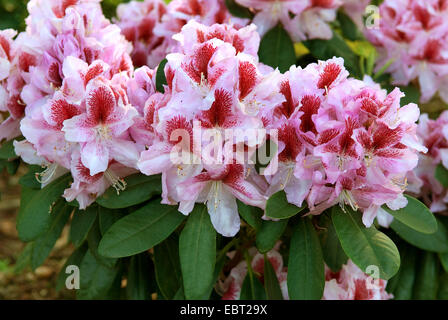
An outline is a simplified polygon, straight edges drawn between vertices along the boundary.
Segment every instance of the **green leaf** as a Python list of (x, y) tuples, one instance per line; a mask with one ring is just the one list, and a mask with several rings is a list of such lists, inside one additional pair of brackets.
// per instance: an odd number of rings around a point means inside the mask
[(63, 199), (59, 199), (53, 209), (50, 220), (50, 225), (47, 231), (40, 236), (34, 241), (34, 245), (31, 257), (31, 266), (33, 270), (43, 264), (43, 263), (50, 253), (61, 233), (70, 216), (70, 215), (73, 210), (73, 208), (67, 205)]
[(353, 211), (346, 207), (346, 213), (338, 206), (332, 207), (332, 220), (337, 234), (343, 248), (348, 257), (362, 270), (366, 272), (367, 268), (371, 266), (376, 266), (379, 270), (379, 278), (387, 280), (397, 273), (400, 265), (400, 256), (397, 248), (393, 242), (386, 235), (379, 231), (373, 226), (366, 228), (361, 221), (361, 214)]
[(179, 243), (179, 251), (185, 297), (188, 299), (202, 299), (207, 292), (210, 284), (213, 280), (213, 276), (216, 260), (216, 232), (211, 222), (206, 206), (202, 205), (196, 204), (188, 219), (186, 224), (180, 236)]
[(91, 205), (85, 210), (76, 210), (73, 216), (70, 226), (70, 233), (69, 237), (71, 242), (76, 246), (74, 247), (79, 247), (87, 238), (87, 236), (97, 217), (98, 209), (99, 207), (96, 205)]
[(350, 17), (343, 12), (343, 11), (339, 10), (337, 14), (337, 20), (339, 21), (342, 33), (344, 37), (352, 41), (364, 39), (362, 34), (359, 30), (357, 26)]
[(56, 291), (59, 291), (64, 288), (66, 284), (66, 280), (68, 275), (70, 275), (65, 272), (67, 267), (67, 266), (72, 265), (77, 266), (79, 267), (88, 249), (88, 245), (83, 245), (75, 250), (70, 257), (69, 257), (64, 265), (60, 271), (56, 282)]
[(263, 216), (263, 212), (260, 208), (252, 206), (247, 205), (242, 202), (238, 200), (237, 199), (238, 211), (241, 216), (250, 226), (256, 230), (260, 230), (263, 220), (260, 218)]
[(441, 163), (437, 165), (435, 172), (435, 178), (441, 183), (444, 188), (448, 188), (448, 170), (444, 167), (442, 163)]
[(268, 300), (283, 300), (283, 297), (278, 278), (274, 269), (266, 254), (264, 254), (264, 281), (266, 292), (266, 296)]
[(130, 256), (142, 252), (151, 248), (158, 244), (169, 236), (182, 222), (186, 218), (178, 211), (176, 206), (164, 205), (160, 204), (160, 199), (155, 199), (140, 209), (124, 217), (111, 226), (102, 239), (99, 246), (99, 251), (101, 255), (108, 257), (121, 257)]
[(297, 207), (297, 206), (289, 203), (287, 199), (286, 193), (282, 190), (269, 197), (267, 201), (266, 208), (266, 216), (276, 219), (286, 219), (292, 217), (306, 208), (306, 204), (302, 205), (301, 207)]
[(158, 286), (165, 299), (170, 300), (175, 296), (182, 284), (179, 256), (179, 240), (177, 235), (174, 232), (172, 235), (158, 245), (154, 247), (154, 255), (155, 273)]
[(249, 262), (248, 264), (248, 271), (246, 276), (244, 279), (241, 289), (240, 296), (240, 300), (266, 300), (266, 292), (262, 284), (259, 279), (255, 276)]
[(289, 297), (294, 300), (318, 300), (322, 298), (325, 281), (325, 277), (324, 262), (321, 247), (318, 236), (310, 219), (306, 218), (300, 218), (294, 229), (290, 245), (287, 280)]
[(319, 233), (324, 261), (333, 272), (337, 272), (341, 270), (343, 264), (347, 263), (348, 258), (344, 251), (342, 247), (331, 219), (328, 215), (325, 214), (321, 216), (320, 222), (320, 226), (324, 229)]
[(439, 281), (438, 299), (441, 300), (448, 300), (448, 273), (444, 273), (440, 276)]
[(442, 265), (444, 270), (448, 273), (448, 253), (438, 253), (439, 259)]
[(67, 187), (72, 179), (70, 174), (67, 174), (60, 177), (52, 182), (44, 188), (37, 191), (26, 187), (22, 187), (21, 203), (18, 216), (17, 226), (19, 237), (22, 241), (30, 241), (35, 239), (49, 228), (51, 220), (51, 215), (50, 217), (51, 208), (59, 198)]
[(94, 222), (88, 233), (87, 238), (87, 242), (89, 250), (95, 257), (99, 263), (101, 263), (108, 267), (112, 267), (116, 265), (118, 259), (114, 258), (106, 257), (99, 253), (98, 248), (102, 237), (99, 225), (99, 219), (97, 218)]
[(333, 32), (333, 38), (329, 40), (317, 39), (303, 41), (303, 43), (314, 57), (320, 60), (326, 60), (330, 59), (334, 57), (340, 57), (344, 58), (344, 64), (348, 71), (354, 76), (360, 78), (362, 74), (359, 67), (359, 57), (354, 53), (343, 39), (337, 33)]
[(121, 210), (114, 210), (106, 208), (100, 206), (98, 207), (99, 219), (99, 223), (101, 234), (104, 235), (111, 226), (116, 222), (125, 216), (125, 213)]
[(82, 260), (80, 267), (80, 289), (76, 291), (77, 299), (85, 300), (90, 299), (104, 299), (113, 284), (119, 269), (116, 267), (108, 267), (103, 264), (98, 262), (96, 258), (89, 249)]
[(390, 210), (387, 206), (383, 206), (383, 210), (384, 209), (396, 219), (407, 226), (419, 232), (427, 234), (434, 234), (437, 230), (437, 223), (436, 219), (432, 213), (423, 203), (416, 199), (410, 196), (406, 195), (405, 196), (408, 201), (407, 206), (398, 210)]
[(401, 262), (400, 268), (397, 274), (388, 281), (386, 291), (393, 294), (395, 300), (408, 300), (412, 299), (412, 293), (414, 285), (416, 272), (416, 262), (417, 252), (416, 248), (406, 244), (404, 246), (400, 246)]
[(418, 259), (420, 263), (416, 274), (416, 278), (414, 288), (413, 299), (422, 300), (434, 300), (437, 298), (438, 288), (438, 280), (439, 266), (437, 257), (435, 253), (427, 252), (422, 252), (422, 256)]
[(137, 255), (132, 256), (130, 263), (126, 288), (127, 298), (133, 300), (151, 300), (151, 281), (155, 280), (150, 278), (154, 271), (154, 267), (148, 253), (144, 252)]
[(13, 143), (14, 139), (7, 141), (0, 145), (0, 159), (8, 160), (9, 159), (16, 158), (17, 156), (15, 153), (14, 147)]
[(31, 264), (31, 257), (34, 245), (34, 243), (33, 242), (29, 242), (24, 247), (16, 261), (14, 268), (14, 273), (18, 274), (20, 273)]
[(274, 247), (276, 243), (280, 238), (286, 228), (288, 222), (287, 218), (279, 221), (274, 221), (264, 220), (260, 228), (257, 232), (256, 239), (256, 247), (261, 253), (265, 253), (269, 251)]
[(20, 159), (16, 159), (8, 161), (5, 163), (6, 169), (9, 175), (15, 175), (17, 171), (20, 164)]
[(433, 252), (448, 252), (448, 231), (446, 227), (442, 224), (439, 218), (436, 218), (438, 224), (438, 228), (436, 232), (432, 234), (425, 234), (418, 232), (395, 219), (392, 223), (390, 227), (403, 239), (409, 243), (421, 249), (426, 250)]
[(161, 194), (161, 188), (160, 175), (147, 176), (140, 174), (135, 174), (125, 178), (126, 184), (126, 189), (118, 194), (116, 190), (111, 186), (102, 196), (97, 199), (97, 203), (106, 208), (115, 209), (124, 208), (141, 203), (150, 199), (155, 195)]
[(34, 165), (30, 165), (28, 168), (28, 172), (19, 179), (19, 184), (22, 186), (32, 189), (41, 189), (41, 184), (37, 181), (36, 177), (36, 173), (41, 173), (44, 169), (40, 166)]
[(164, 93), (164, 85), (167, 85), (167, 82), (164, 70), (165, 66), (167, 63), (168, 62), (166, 58), (160, 62), (160, 63), (157, 69), (156, 76), (156, 90), (159, 92)]
[(247, 8), (238, 4), (235, 0), (225, 0), (225, 3), (227, 8), (231, 14), (232, 15), (236, 17), (243, 18), (252, 19), (253, 15), (251, 11)]
[(288, 33), (284, 29), (280, 23), (277, 26), (269, 30), (263, 37), (260, 43), (259, 51), (258, 52), (260, 61), (274, 68), (277, 68), (282, 72), (289, 70), (290, 66), (295, 64), (296, 60), (295, 52), (293, 43)]

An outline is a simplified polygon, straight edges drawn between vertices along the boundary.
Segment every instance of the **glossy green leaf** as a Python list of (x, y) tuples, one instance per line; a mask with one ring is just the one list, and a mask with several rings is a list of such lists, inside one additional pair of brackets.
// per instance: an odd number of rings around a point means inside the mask
[(106, 266), (98, 261), (89, 249), (84, 256), (80, 266), (80, 289), (76, 291), (77, 299), (83, 300), (90, 299), (104, 299), (113, 284), (119, 268)]
[(61, 234), (64, 227), (68, 220), (73, 209), (72, 207), (67, 205), (63, 199), (59, 199), (53, 209), (50, 220), (50, 224), (48, 230), (46, 231), (34, 241), (34, 245), (31, 257), (31, 266), (33, 270), (42, 265), (45, 260), (48, 256), (53, 248), (57, 240)]
[(184, 292), (186, 299), (203, 299), (211, 282), (213, 282), (213, 276), (216, 260), (216, 232), (211, 222), (206, 206), (198, 204), (196, 204), (188, 219), (186, 224), (180, 236), (179, 243), (179, 251), (183, 282)]
[(260, 61), (274, 68), (277, 68), (282, 72), (289, 70), (290, 66), (295, 64), (296, 58), (293, 43), (288, 33), (284, 29), (280, 23), (277, 26), (269, 30), (263, 37), (260, 43), (259, 51), (258, 52)]
[(243, 281), (240, 294), (240, 300), (266, 300), (266, 292), (262, 284), (258, 278), (254, 275), (253, 271), (249, 266), (246, 276)]
[(440, 300), (448, 300), (448, 273), (444, 273), (439, 277), (439, 281), (438, 298)]
[(340, 9), (337, 14), (337, 19), (339, 22), (342, 33), (344, 37), (352, 41), (364, 39), (362, 34), (359, 30), (357, 26), (349, 16), (342, 11)]
[(281, 190), (269, 197), (267, 201), (266, 208), (266, 216), (276, 219), (286, 219), (292, 217), (306, 208), (305, 204), (298, 208), (296, 205), (291, 204), (287, 201), (287, 197), (285, 191)]
[(261, 208), (250, 206), (245, 204), (239, 200), (237, 200), (238, 210), (238, 211), (240, 215), (250, 226), (256, 230), (260, 230), (263, 220), (260, 218), (263, 216), (263, 212)]
[(412, 299), (414, 285), (416, 273), (416, 269), (417, 249), (409, 245), (406, 244), (399, 247), (401, 258), (401, 262), (399, 270), (397, 274), (388, 281), (386, 291), (393, 294), (395, 300), (407, 300)]
[(307, 218), (300, 218), (295, 228), (291, 239), (289, 256), (287, 280), (289, 297), (295, 300), (318, 300), (322, 298), (324, 288), (325, 280), (324, 260), (319, 239), (311, 220)]
[(75, 246), (75, 247), (79, 247), (87, 238), (87, 236), (97, 217), (98, 211), (98, 205), (90, 205), (87, 209), (83, 210), (76, 210), (73, 216), (70, 226), (70, 232), (69, 236), (70, 240)]
[(167, 82), (164, 69), (166, 64), (168, 63), (167, 59), (163, 59), (160, 63), (157, 69), (156, 76), (156, 90), (159, 92), (164, 93), (164, 85), (167, 85)]
[(23, 241), (30, 241), (35, 239), (49, 228), (51, 221), (51, 216), (50, 214), (55, 201), (59, 199), (63, 192), (69, 185), (69, 184), (72, 179), (70, 174), (65, 175), (60, 177), (52, 182), (44, 188), (39, 190), (35, 190), (24, 187), (22, 187), (21, 203), (18, 216), (17, 227), (20, 239)]
[(121, 257), (130, 256), (142, 252), (151, 248), (158, 244), (169, 236), (182, 222), (186, 218), (178, 211), (176, 206), (164, 205), (160, 204), (160, 199), (155, 199), (140, 209), (124, 217), (111, 226), (104, 236), (100, 243), (99, 250), (100, 254), (107, 257)]
[(438, 288), (438, 280), (439, 268), (438, 259), (436, 254), (431, 252), (422, 252), (419, 261), (419, 266), (417, 271), (413, 294), (413, 299), (422, 300), (434, 300), (437, 298)]
[(260, 228), (257, 232), (256, 239), (256, 247), (261, 253), (265, 253), (271, 250), (275, 245), (282, 235), (288, 223), (288, 219), (282, 219), (284, 220), (277, 221), (263, 220)]
[(400, 256), (396, 245), (386, 235), (379, 231), (373, 226), (366, 228), (362, 222), (360, 212), (354, 212), (348, 208), (344, 211), (338, 206), (332, 207), (332, 220), (337, 234), (343, 248), (348, 257), (359, 267), (365, 272), (369, 267), (374, 266), (379, 269), (379, 277), (383, 279), (388, 280), (397, 273), (400, 265)]
[(127, 188), (119, 193), (111, 186), (102, 196), (97, 199), (97, 203), (104, 207), (112, 209), (126, 208), (146, 201), (156, 195), (161, 194), (161, 186), (160, 175), (147, 176), (140, 174), (135, 174), (125, 178)]
[(137, 255), (132, 256), (130, 262), (126, 290), (126, 294), (128, 299), (135, 300), (151, 300), (151, 296), (152, 292), (151, 287), (151, 281), (154, 281), (151, 276), (154, 272), (154, 267), (152, 262), (148, 253), (144, 252)]
[(348, 258), (344, 251), (342, 247), (331, 219), (328, 215), (324, 214), (319, 221), (319, 227), (323, 228), (319, 232), (319, 236), (321, 243), (322, 251), (325, 262), (328, 266), (333, 272), (338, 272), (342, 267), (342, 265), (347, 263)]
[(407, 226), (399, 221), (394, 219), (390, 227), (403, 239), (409, 243), (421, 249), (426, 250), (433, 252), (448, 252), (448, 231), (446, 227), (440, 222), (440, 218), (436, 218), (438, 224), (438, 228), (436, 232), (432, 234), (427, 234), (421, 233)]
[(354, 53), (343, 39), (338, 34), (334, 32), (333, 34), (333, 38), (329, 40), (317, 39), (303, 41), (303, 43), (314, 57), (320, 60), (326, 60), (330, 59), (334, 57), (340, 57), (344, 58), (344, 64), (348, 71), (354, 76), (358, 78), (362, 76), (359, 66), (359, 57)]
[(439, 259), (444, 270), (448, 273), (448, 253), (438, 253)]
[(158, 245), (154, 247), (154, 255), (155, 273), (158, 286), (165, 299), (170, 300), (175, 296), (182, 284), (179, 256), (179, 240), (177, 235), (174, 233)]
[(251, 11), (247, 8), (240, 5), (234, 0), (225, 0), (225, 3), (227, 8), (231, 14), (232, 16), (236, 17), (249, 19), (253, 18), (253, 15)]
[(106, 208), (99, 206), (98, 207), (99, 226), (100, 228), (101, 234), (104, 235), (111, 226), (116, 222), (125, 216), (125, 213), (121, 210), (115, 210)]
[(437, 165), (435, 172), (435, 178), (444, 186), (442, 187), (448, 188), (448, 170), (444, 167), (442, 163), (441, 163)]
[(266, 254), (264, 256), (264, 283), (266, 292), (266, 296), (268, 300), (283, 300), (283, 297), (278, 278), (274, 269)]
[(421, 233), (430, 234), (434, 234), (437, 230), (437, 223), (436, 219), (432, 213), (423, 203), (416, 199), (410, 196), (406, 195), (405, 196), (408, 202), (407, 206), (398, 210), (392, 210), (386, 206), (382, 207), (397, 220), (409, 227)]
[(40, 166), (35, 165), (32, 165), (28, 166), (28, 172), (19, 179), (19, 184), (22, 186), (32, 189), (41, 189), (41, 184), (37, 181), (36, 177), (36, 173), (42, 172), (45, 169)]
[(2, 159), (6, 160), (11, 159), (17, 157), (17, 156), (15, 153), (13, 142), (15, 140), (13, 139), (2, 143), (0, 146), (0, 159)]

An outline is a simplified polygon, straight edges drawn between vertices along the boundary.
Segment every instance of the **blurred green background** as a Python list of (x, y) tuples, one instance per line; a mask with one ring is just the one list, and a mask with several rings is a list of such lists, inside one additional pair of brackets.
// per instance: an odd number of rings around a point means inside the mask
[[(12, 28), (19, 31), (23, 31), (25, 28), (25, 19), (28, 15), (26, 6), (29, 0), (0, 0), (0, 29)], [(117, 5), (123, 2), (127, 2), (130, 0), (103, 0), (101, 4), (103, 8), (104, 14), (109, 18), (114, 17)]]

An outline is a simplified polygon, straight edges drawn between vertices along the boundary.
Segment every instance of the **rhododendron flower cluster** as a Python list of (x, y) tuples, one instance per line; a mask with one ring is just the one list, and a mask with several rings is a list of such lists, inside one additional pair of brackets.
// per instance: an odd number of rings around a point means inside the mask
[[(238, 232), (240, 225), (236, 198), (248, 204), (264, 208), (266, 198), (255, 184), (249, 181), (254, 172), (243, 160), (249, 157), (265, 138), (261, 135), (252, 140), (254, 133), (263, 128), (262, 118), (258, 116), (260, 109), (272, 108), (283, 100), (277, 86), (280, 73), (265, 66), (260, 67), (255, 55), (258, 49), (259, 37), (254, 27), (250, 26), (237, 30), (225, 25), (214, 25), (209, 28), (191, 20), (175, 38), (181, 45), (180, 53), (168, 54), (165, 72), (168, 83), (164, 97), (151, 96), (146, 104), (147, 124), (155, 128), (155, 138), (153, 144), (143, 152), (138, 164), (140, 171), (148, 175), (162, 173), (163, 193), (163, 202), (169, 204), (180, 203), (179, 210), (185, 214), (191, 212), (196, 202), (206, 202), (212, 222), (218, 232), (227, 236), (233, 236)], [(178, 151), (190, 154), (187, 158), (177, 162), (173, 160), (173, 147)], [(238, 157), (242, 157), (242, 161), (238, 161)]]
[[(120, 29), (103, 17), (98, 1), (51, 2), (35, 0), (28, 4), (30, 15), (27, 19), (27, 30), (19, 35), (12, 45), (10, 72), (5, 90), (8, 97), (6, 106), (11, 117), (2, 124), (2, 137), (19, 136), (17, 127), (12, 127), (11, 123), (18, 127), (26, 140), (15, 143), (17, 154), (29, 163), (48, 167), (41, 175), (41, 181), (44, 186), (64, 172), (71, 171), (75, 181), (65, 195), (68, 201), (76, 198), (83, 209), (91, 203), (112, 184), (118, 188), (124, 188), (117, 175), (122, 169), (111, 170), (108, 166), (115, 167), (136, 168), (140, 147), (130, 137), (128, 130), (138, 113), (128, 100), (125, 88), (133, 67), (129, 54), (131, 47), (120, 33)], [(101, 185), (95, 184), (100, 179)]]
[(444, 102), (448, 102), (448, 93), (445, 89), (448, 84), (448, 22), (446, 18), (448, 14), (448, 2), (436, 0), (409, 0), (405, 1), (385, 0), (380, 7), (380, 27), (365, 30), (367, 37), (377, 48), (380, 54), (380, 59), (378, 63), (378, 68), (390, 63), (387, 69), (392, 75), (394, 84), (406, 85), (412, 81), (418, 81), (421, 93), (421, 102), (428, 102), (437, 92)]
[[(19, 32), (9, 29), (0, 31), (0, 169), (6, 168), (10, 174), (22, 171), (24, 161), (28, 170), (18, 181), (23, 186), (17, 228), (20, 239), (30, 242), (22, 258), (35, 270), (68, 223), (81, 273), (87, 275), (93, 264), (103, 276), (76, 293), (79, 298), (113, 297), (121, 290), (131, 297), (174, 299), (204, 299), (208, 297), (230, 299), (266, 297), (287, 299), (370, 300), (394, 298), (386, 290), (386, 280), (391, 279), (388, 290), (396, 296), (435, 297), (436, 293), (418, 290), (425, 278), (417, 273), (431, 265), (441, 271), (446, 264), (441, 254), (448, 250), (442, 239), (448, 237), (448, 220), (430, 213), (447, 211), (448, 139), (448, 110), (432, 121), (413, 103), (403, 103), (404, 93), (398, 88), (388, 90), (390, 83), (381, 66), (387, 65), (396, 85), (419, 81), (423, 102), (438, 94), (448, 102), (448, 96), (442, 88), (448, 85), (447, 52), (448, 1), (385, 0), (381, 7), (380, 28), (363, 30), (380, 51), (379, 72), (371, 76), (377, 54), (354, 26), (361, 23), (368, 0), (287, 0), (283, 1), (231, 0), (155, 0), (133, 1), (119, 5), (111, 23), (103, 14), (100, 0), (30, 0), (25, 31)], [(400, 284), (415, 271), (413, 288)], [(167, 253), (170, 261), (170, 283), (165, 287)], [(401, 250), (406, 264), (400, 268)], [(443, 286), (437, 294), (448, 295)], [(368, 277), (370, 267), (376, 272)], [(147, 286), (149, 278), (157, 281)]]
[(135, 67), (146, 65), (152, 68), (156, 67), (168, 53), (177, 51), (178, 47), (177, 41), (173, 40), (172, 36), (180, 32), (182, 28), (188, 21), (193, 20), (206, 25), (212, 25), (216, 23), (230, 23), (236, 26), (241, 27), (246, 26), (249, 20), (232, 17), (228, 11), (223, 0), (176, 0), (172, 1), (167, 5), (161, 0), (147, 0), (143, 1), (132, 1), (128, 3), (120, 4), (117, 9), (117, 23), (125, 36), (133, 45), (132, 57)]
[[(333, 272), (327, 267), (325, 267), (325, 284), (322, 300), (388, 300), (393, 298), (393, 295), (386, 292), (387, 281), (380, 279), (375, 279), (365, 273), (350, 260), (348, 260), (337, 273)], [(248, 272), (248, 268), (247, 261), (243, 260), (236, 265), (230, 272), (228, 276), (220, 284), (219, 288), (223, 293), (222, 300), (239, 300), (244, 280)], [(284, 299), (289, 300), (287, 284), (288, 268), (284, 266), (282, 255), (278, 252), (280, 243), (276, 243), (278, 244), (270, 251), (266, 255), (274, 270)], [(248, 250), (251, 261), (250, 263), (252, 271), (263, 284), (264, 281), (264, 256), (257, 251), (255, 247)], [(228, 254), (233, 257), (234, 251)]]
[(354, 210), (360, 209), (363, 213), (363, 221), (366, 226), (370, 226), (377, 215), (386, 226), (391, 218), (381, 207), (385, 203), (393, 210), (405, 207), (407, 202), (402, 194), (406, 184), (406, 172), (411, 168), (415, 168), (418, 160), (417, 151), (425, 152), (426, 148), (422, 146), (416, 134), (419, 110), (416, 104), (410, 104), (400, 108), (400, 98), (404, 96), (397, 88), (388, 94), (370, 80), (361, 81), (347, 77), (348, 73), (344, 68), (342, 59), (335, 58), (330, 60), (308, 65), (305, 69), (292, 66), (281, 83), (281, 91), (285, 98), (284, 102), (275, 109), (271, 116), (263, 118), (268, 128), (277, 128), (279, 144), (279, 170), (267, 176), (270, 185), (268, 195), (284, 188), (289, 202), (299, 206), (306, 200), (311, 214), (319, 214), (326, 209), (338, 203), (343, 207), (347, 204)]
[(447, 208), (448, 198), (446, 188), (440, 183), (435, 174), (437, 166), (442, 166), (448, 169), (448, 111), (444, 111), (436, 120), (429, 119), (428, 114), (422, 114), (420, 118), (417, 133), (421, 138), (428, 150), (427, 154), (419, 153), (419, 165), (413, 171), (408, 173), (409, 186), (408, 190), (409, 192), (423, 196), (432, 212), (444, 212)]
[(317, 38), (324, 39), (330, 39), (333, 33), (328, 23), (335, 21), (337, 9), (343, 4), (340, 0), (290, 0), (286, 1), (240, 0), (236, 0), (236, 2), (256, 12), (253, 21), (258, 27), (260, 35), (264, 35), (268, 31), (279, 23), (287, 30), (294, 41), (298, 41)]

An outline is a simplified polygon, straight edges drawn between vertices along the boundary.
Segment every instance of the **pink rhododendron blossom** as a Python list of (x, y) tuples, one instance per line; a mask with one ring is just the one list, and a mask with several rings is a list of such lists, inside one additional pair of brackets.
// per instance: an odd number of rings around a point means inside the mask
[(70, 142), (78, 142), (80, 146), (81, 160), (84, 166), (88, 168), (92, 176), (98, 173), (106, 171), (110, 161), (114, 160), (123, 164), (129, 167), (135, 167), (138, 159), (138, 149), (135, 143), (131, 139), (127, 131), (133, 123), (133, 118), (138, 114), (135, 108), (129, 105), (128, 101), (103, 80), (99, 78), (89, 83), (86, 92), (86, 111), (81, 114), (78, 114), (64, 121), (62, 130), (65, 134), (66, 140)]
[(448, 14), (448, 6), (446, 1), (430, 0), (409, 0), (405, 1), (385, 0), (380, 7), (380, 28), (365, 29), (368, 38), (377, 48), (380, 54), (379, 62), (377, 67), (380, 68), (390, 61), (391, 65), (386, 70), (392, 74), (394, 84), (406, 85), (413, 81), (419, 82), (422, 102), (428, 102), (437, 92), (444, 101), (448, 103), (448, 95), (445, 89), (448, 82), (448, 22), (446, 18)]
[(289, 0), (285, 1), (269, 0), (235, 0), (240, 4), (255, 11), (255, 16), (252, 22), (257, 25), (257, 30), (261, 36), (274, 27), (279, 23), (287, 30), (294, 41), (301, 41), (307, 39), (321, 38), (322, 39), (330, 39), (332, 36), (332, 31), (328, 23), (335, 20), (337, 9), (343, 4), (338, 0)]
[(135, 67), (138, 67), (146, 65), (152, 68), (156, 67), (168, 52), (169, 39), (162, 36), (154, 35), (154, 28), (161, 23), (162, 17), (166, 12), (166, 4), (161, 0), (147, 0), (145, 1), (132, 1), (128, 3), (122, 3), (117, 8), (117, 24), (121, 29), (127, 40), (133, 43), (133, 48), (131, 56)]
[[(111, 23), (103, 16), (99, 1), (67, 1), (33, 0), (28, 3), (29, 16), (26, 20), (27, 28), (11, 43), (13, 33), (7, 30), (2, 33), (2, 46), (5, 56), (9, 57), (9, 74), (2, 86), (2, 96), (6, 96), (1, 109), (9, 112), (10, 117), (1, 124), (0, 135), (10, 138), (23, 134), (25, 141), (14, 143), (17, 154), (26, 162), (47, 167), (38, 177), (39, 182), (44, 186), (62, 174), (70, 171), (75, 181), (65, 194), (66, 199), (77, 199), (82, 209), (89, 205), (111, 185), (121, 191), (125, 186), (122, 177), (135, 171), (139, 153), (145, 147), (133, 138), (129, 128), (145, 115), (130, 105), (126, 90), (133, 67), (129, 54), (131, 46), (120, 33), (120, 29)], [(78, 173), (82, 165), (83, 174)], [(136, 128), (134, 135), (139, 136)], [(4, 46), (9, 46), (9, 53)], [(74, 164), (75, 160), (82, 163)]]
[(410, 187), (409, 192), (422, 196), (432, 212), (439, 212), (443, 213), (447, 209), (448, 197), (447, 191), (439, 181), (435, 178), (436, 167), (440, 165), (448, 169), (448, 112), (444, 111), (436, 120), (429, 119), (427, 114), (421, 115), (417, 132), (423, 141), (428, 150), (427, 154), (419, 153), (419, 165), (411, 172), (409, 172), (408, 177)]
[(363, 223), (369, 227), (377, 216), (383, 222), (390, 221), (390, 216), (380, 207), (386, 203), (394, 211), (407, 205), (404, 195), (406, 173), (417, 165), (418, 160), (417, 151), (426, 151), (416, 134), (416, 124), (419, 114), (418, 108), (414, 103), (400, 108), (400, 98), (404, 95), (397, 89), (388, 94), (369, 79), (362, 81), (349, 78), (341, 58), (334, 58), (330, 60), (308, 65), (305, 69), (292, 66), (281, 85), (281, 91), (286, 101), (274, 109), (271, 117), (265, 115), (264, 122), (268, 124), (268, 128), (277, 128), (279, 137), (278, 159), (280, 163), (280, 170), (266, 177), (270, 183), (269, 194), (285, 189), (288, 201), (299, 206), (306, 200), (311, 214), (318, 214), (338, 203), (343, 207), (348, 204), (355, 211), (359, 209), (363, 212)]
[[(226, 7), (224, 0), (172, 0), (167, 7), (167, 13), (162, 18), (162, 22), (156, 25), (154, 32), (156, 35), (170, 39), (174, 35), (180, 32), (183, 26), (188, 22), (194, 20), (202, 24), (209, 26), (215, 24), (229, 23), (237, 27), (241, 27), (246, 25), (248, 21), (245, 19), (238, 18), (231, 16)], [(171, 41), (171, 47), (173, 48), (177, 46), (176, 42)]]
[(63, 197), (68, 201), (77, 200), (80, 209), (84, 209), (95, 201), (97, 197), (105, 192), (108, 187), (113, 186), (117, 191), (123, 191), (127, 184), (119, 177), (124, 177), (136, 172), (136, 170), (122, 165), (112, 160), (106, 171), (91, 175), (89, 169), (83, 165), (79, 151), (72, 154), (71, 171), (74, 181), (69, 188), (64, 191)]
[[(222, 298), (224, 300), (239, 300), (243, 283), (248, 271), (247, 265), (247, 261), (241, 261), (238, 265), (231, 270), (229, 275), (220, 285), (220, 289), (223, 293)], [(284, 299), (288, 301), (287, 276), (287, 269), (283, 264), (283, 258), (278, 251), (279, 242), (274, 249), (266, 253), (267, 257), (273, 268), (277, 277), (282, 293)], [(264, 256), (254, 248), (249, 249), (249, 254), (251, 257), (251, 268), (261, 282), (264, 283)], [(235, 254), (231, 252), (228, 254), (232, 255)]]
[[(163, 202), (173, 204), (179, 203), (179, 210), (185, 214), (191, 212), (196, 202), (206, 202), (214, 226), (219, 233), (231, 237), (239, 231), (240, 222), (236, 199), (263, 208), (266, 198), (258, 187), (247, 179), (252, 168), (250, 164), (244, 160), (249, 158), (264, 140), (264, 134), (257, 134), (258, 130), (265, 130), (261, 115), (283, 101), (283, 96), (278, 92), (280, 77), (279, 71), (266, 68), (261, 69), (256, 54), (260, 38), (252, 26), (237, 30), (225, 25), (213, 25), (209, 27), (190, 21), (174, 38), (180, 42), (179, 52), (167, 55), (168, 62), (164, 69), (168, 84), (165, 89), (165, 99), (157, 99), (155, 94), (149, 99), (153, 103), (147, 113), (152, 115), (145, 120), (154, 129), (155, 137), (153, 143), (142, 154), (138, 164), (140, 170), (146, 174), (162, 173), (163, 195)], [(173, 161), (173, 154), (183, 153), (188, 161)], [(187, 136), (182, 137), (177, 135), (180, 131)], [(239, 155), (244, 161), (238, 161)]]
[(393, 295), (386, 292), (386, 287), (387, 281), (380, 279), (375, 279), (365, 273), (350, 260), (341, 268), (340, 272), (334, 273), (326, 266), (325, 276), (326, 280), (324, 289), (323, 300), (388, 300), (393, 298)]
[[(393, 298), (393, 295), (386, 292), (387, 281), (380, 279), (375, 279), (362, 271), (349, 259), (339, 272), (334, 273), (325, 265), (325, 285), (322, 300), (388, 300)], [(248, 271), (246, 261), (240, 261), (230, 272), (229, 276), (219, 284), (220, 291), (223, 292), (222, 297), (223, 300), (239, 300), (243, 283)], [(283, 296), (285, 300), (289, 300), (287, 282), (287, 277), (288, 269), (283, 266), (283, 259), (281, 255), (278, 251), (279, 242), (275, 248), (268, 252), (267, 256), (275, 271)], [(253, 257), (251, 261), (251, 268), (260, 281), (264, 282), (264, 257), (254, 247), (249, 250), (249, 256)], [(235, 252), (230, 252), (228, 256), (233, 257)]]

